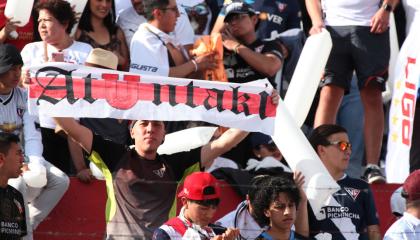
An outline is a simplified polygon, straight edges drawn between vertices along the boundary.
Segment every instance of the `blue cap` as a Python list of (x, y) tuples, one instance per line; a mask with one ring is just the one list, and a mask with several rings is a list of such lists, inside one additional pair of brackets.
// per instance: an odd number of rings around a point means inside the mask
[(256, 133), (251, 133), (250, 140), (253, 149), (259, 146), (259, 145), (266, 144), (264, 145), (272, 144), (273, 142), (272, 138), (269, 136), (261, 133), (255, 132)]

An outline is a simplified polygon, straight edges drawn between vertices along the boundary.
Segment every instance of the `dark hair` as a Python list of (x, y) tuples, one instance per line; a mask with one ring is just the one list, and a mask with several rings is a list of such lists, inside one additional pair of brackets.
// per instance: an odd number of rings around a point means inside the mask
[(270, 220), (265, 214), (265, 210), (269, 209), (272, 202), (274, 202), (278, 197), (280, 193), (284, 193), (294, 202), (296, 207), (299, 203), (301, 198), (299, 193), (299, 189), (292, 179), (278, 176), (273, 177), (265, 178), (259, 183), (259, 191), (258, 189), (255, 195), (255, 198), (252, 204), (253, 210), (252, 215), (257, 222), (262, 226), (266, 226), (270, 224)]
[(0, 132), (0, 153), (7, 155), (8, 152), (12, 143), (16, 143), (16, 145), (20, 141), (18, 136), (14, 134), (2, 132)]
[(50, 13), (63, 25), (68, 24), (66, 31), (69, 35), (73, 27), (76, 22), (75, 11), (74, 13), (73, 9), (67, 1), (63, 0), (49, 0), (47, 1), (40, 1), (36, 4), (35, 8), (38, 14), (40, 10), (46, 10)]
[(317, 149), (318, 145), (326, 146), (330, 144), (327, 138), (332, 135), (338, 133), (347, 133), (346, 129), (338, 125), (334, 124), (323, 124), (325, 125), (321, 125), (314, 129), (312, 131), (308, 138), (310, 143), (317, 153)]
[[(78, 28), (85, 31), (89, 32), (93, 31), (93, 27), (91, 23), (91, 16), (90, 1), (92, 0), (88, 0), (87, 6), (85, 7), (80, 19)], [(108, 14), (103, 20), (104, 24), (105, 25), (107, 29), (112, 35), (116, 33), (118, 28), (116, 24), (115, 23), (115, 15), (116, 17), (115, 10), (115, 5), (114, 0), (111, 0), (112, 5), (111, 10)]]
[(254, 202), (258, 193), (258, 191), (260, 188), (260, 184), (268, 179), (272, 178), (271, 177), (270, 175), (257, 175), (251, 180), (248, 192), (249, 201), (252, 206)]
[(220, 201), (220, 199), (218, 198), (214, 199), (202, 200), (195, 200), (187, 199), (187, 201), (195, 203), (199, 205), (205, 206), (207, 207), (211, 206), (215, 206), (217, 207), (219, 205)]
[(144, 14), (147, 20), (149, 21), (154, 19), (153, 12), (154, 9), (162, 9), (168, 6), (169, 4), (169, 0), (143, 0), (144, 12)]

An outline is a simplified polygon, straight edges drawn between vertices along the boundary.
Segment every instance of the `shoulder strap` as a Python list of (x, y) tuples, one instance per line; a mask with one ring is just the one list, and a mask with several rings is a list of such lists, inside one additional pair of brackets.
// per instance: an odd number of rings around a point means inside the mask
[(164, 224), (171, 227), (176, 231), (182, 235), (180, 236), (183, 236), (187, 230), (187, 226), (177, 217), (170, 219)]

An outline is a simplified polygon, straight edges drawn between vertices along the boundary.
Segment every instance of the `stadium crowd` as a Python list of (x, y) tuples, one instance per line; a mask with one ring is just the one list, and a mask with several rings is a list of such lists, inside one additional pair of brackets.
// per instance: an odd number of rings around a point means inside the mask
[[(392, 87), (387, 84), (390, 55), (390, 15), (394, 12), (400, 46), (411, 27), (420, 11), (420, 3), (410, 0), (211, 0), (88, 0), (83, 12), (76, 14), (70, 0), (35, 0), (29, 21), (26, 25), (5, 16), (6, 0), (0, 0), (0, 239), (33, 239), (33, 232), (55, 207), (69, 187), (69, 175), (87, 184), (97, 176), (106, 179), (108, 196), (106, 239), (380, 239), (379, 221), (369, 184), (387, 183), (383, 168), (387, 149), (387, 117), (390, 103), (385, 93)], [(302, 173), (292, 170), (270, 136), (196, 121), (166, 121), (135, 119), (50, 117), (42, 114), (36, 117), (29, 114), (27, 86), (30, 82), (30, 67), (49, 62), (63, 62), (103, 69), (124, 71), (144, 75), (232, 82), (242, 84), (265, 78), (274, 88), (270, 98), (275, 106), (284, 97), (307, 37), (326, 30), (330, 33), (333, 46), (316, 96), (302, 130), (328, 172), (340, 188), (317, 213), (312, 207), (303, 189), (305, 178)], [(420, 239), (420, 121), (419, 104), (416, 103), (410, 159), (410, 173), (398, 197), (406, 199), (406, 208), (399, 219), (385, 234), (384, 239)], [(216, 129), (210, 141), (194, 149), (170, 154), (158, 154), (158, 147), (164, 143), (166, 135), (193, 127), (210, 125)], [(212, 219), (219, 205), (222, 190), (215, 177), (226, 180), (243, 195), (244, 199), (231, 213), (213, 223)], [(178, 216), (170, 217), (171, 208), (177, 197), (183, 204)], [(204, 51), (200, 44), (209, 44), (210, 51)], [(99, 168), (101, 177), (93, 173)], [(183, 187), (176, 193), (181, 181)]]

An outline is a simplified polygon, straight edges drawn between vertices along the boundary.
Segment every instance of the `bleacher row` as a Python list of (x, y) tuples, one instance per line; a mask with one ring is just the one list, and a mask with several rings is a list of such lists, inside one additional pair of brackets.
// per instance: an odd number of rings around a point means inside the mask
[[(96, 240), (103, 239), (105, 232), (105, 210), (106, 196), (105, 181), (95, 180), (90, 184), (83, 184), (76, 178), (72, 177), (69, 189), (59, 203), (46, 219), (42, 222), (35, 232), (34, 238), (46, 240), (74, 240), (78, 239), (91, 240)], [(399, 184), (373, 184), (371, 187), (374, 194), (375, 202), (378, 212), (380, 220), (380, 227), (382, 236), (391, 225), (396, 219), (391, 213), (389, 200), (394, 190), (400, 186)], [(219, 181), (223, 187), (221, 200), (221, 204), (215, 216), (214, 220), (218, 219), (236, 208), (237, 204), (242, 200), (235, 190), (224, 181)], [(178, 210), (180, 209), (180, 205), (178, 205)]]

